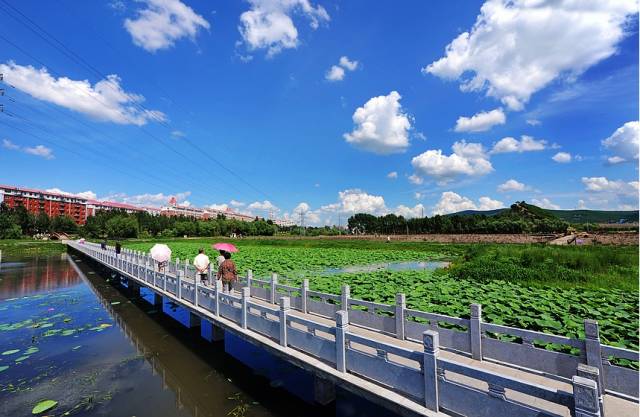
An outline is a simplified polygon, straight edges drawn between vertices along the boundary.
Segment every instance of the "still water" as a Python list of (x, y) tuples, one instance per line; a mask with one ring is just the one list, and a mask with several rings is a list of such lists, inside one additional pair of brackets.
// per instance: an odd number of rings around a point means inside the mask
[(312, 416), (369, 414), (367, 404), (357, 404), (357, 399), (337, 401), (335, 405), (324, 407), (310, 405), (284, 391), (227, 355), (222, 344), (205, 342), (196, 330), (189, 330), (136, 295), (115, 288), (111, 277), (102, 277), (79, 258), (62, 255), (9, 260), (0, 266), (0, 416), (31, 416), (33, 407), (43, 400), (56, 400), (57, 406), (40, 415), (59, 416), (67, 415), (144, 416)]

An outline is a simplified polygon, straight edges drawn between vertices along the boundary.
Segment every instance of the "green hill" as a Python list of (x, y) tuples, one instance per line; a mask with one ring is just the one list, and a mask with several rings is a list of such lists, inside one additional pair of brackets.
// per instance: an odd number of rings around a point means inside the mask
[(544, 209), (523, 201), (514, 203), (510, 208), (497, 209), (484, 211), (476, 210), (467, 210), (450, 214), (449, 215), (467, 216), (482, 215), (491, 217), (496, 216), (502, 217), (523, 218), (557, 218), (570, 223), (617, 223), (621, 221), (628, 223), (638, 222), (639, 215), (639, 211), (615, 211), (593, 210), (554, 210)]

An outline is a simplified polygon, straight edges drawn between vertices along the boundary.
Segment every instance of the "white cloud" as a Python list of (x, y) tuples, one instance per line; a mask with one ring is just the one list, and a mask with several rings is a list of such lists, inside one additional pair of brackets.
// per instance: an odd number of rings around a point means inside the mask
[(593, 65), (614, 54), (618, 43), (625, 35), (625, 24), (638, 10), (636, 0), (567, 1), (489, 0), (484, 3), (471, 31), (462, 33), (447, 46), (445, 56), (425, 67), (422, 71), (446, 79), (461, 79), (461, 91), (486, 91), (487, 95), (497, 98), (511, 109), (520, 111), (533, 94), (546, 86), (558, 77), (565, 75), (571, 80)]
[(232, 199), (229, 204), (232, 206), (237, 207), (242, 207), (246, 205), (244, 202), (237, 201)]
[(309, 204), (305, 202), (301, 202), (294, 208), (292, 212), (295, 220), (296, 219), (299, 223), (301, 218), (304, 218), (304, 222), (305, 226), (312, 225), (318, 225), (322, 223), (322, 221), (319, 210), (312, 210)]
[(386, 212), (386, 208), (384, 198), (381, 196), (377, 196), (369, 194), (359, 189), (349, 189), (339, 192), (339, 202), (341, 211), (346, 212), (360, 213), (360, 212), (376, 214), (382, 214)]
[(499, 192), (524, 191), (530, 189), (530, 187), (514, 179), (509, 179), (509, 180), (498, 186), (497, 189), (498, 193)]
[(374, 97), (367, 101), (363, 107), (359, 107), (354, 113), (352, 118), (356, 126), (352, 132), (343, 135), (347, 142), (361, 149), (379, 154), (403, 153), (409, 145), (409, 137), (408, 133), (411, 128), (411, 122), (409, 116), (403, 112), (399, 101), (401, 97), (398, 92), (392, 91), (389, 95)]
[(261, 202), (260, 201), (256, 201), (248, 205), (247, 208), (251, 210), (255, 210), (272, 211), (276, 212), (280, 210), (280, 209), (268, 200), (265, 200)]
[(550, 159), (552, 159), (556, 162), (561, 163), (570, 163), (572, 160), (572, 156), (570, 153), (564, 152), (558, 152)]
[(134, 44), (141, 47), (150, 52), (172, 47), (178, 39), (187, 37), (193, 40), (200, 29), (210, 29), (210, 23), (192, 10), (190, 7), (178, 0), (138, 0), (145, 3), (146, 8), (139, 10), (136, 19), (125, 19), (124, 26), (132, 37)]
[(341, 67), (334, 65), (330, 68), (330, 69), (325, 75), (325, 79), (329, 81), (340, 81), (344, 79), (345, 74), (345, 70)]
[(536, 151), (545, 150), (548, 141), (542, 140), (537, 140), (531, 136), (523, 135), (520, 141), (512, 137), (505, 137), (494, 144), (491, 153), (495, 154), (502, 153), (509, 153), (516, 152), (520, 153), (532, 151)]
[(418, 204), (413, 207), (410, 207), (402, 205), (397, 206), (393, 211), (395, 215), (402, 216), (405, 218), (419, 218), (424, 216), (424, 208), (423, 204)]
[(350, 71), (353, 71), (358, 68), (359, 62), (355, 60), (351, 61), (349, 59), (347, 56), (342, 56), (339, 61), (339, 65), (346, 69)]
[(414, 174), (412, 174), (412, 175), (408, 177), (409, 182), (416, 185), (420, 185), (424, 183), (424, 179), (418, 175)]
[(582, 177), (581, 181), (585, 186), (587, 191), (596, 192), (607, 192), (625, 196), (638, 196), (638, 181), (627, 182), (620, 180), (610, 180), (605, 177)]
[(43, 145), (38, 145), (34, 147), (27, 147), (23, 148), (23, 151), (28, 154), (39, 156), (45, 159), (53, 159), (54, 157), (52, 149), (49, 148)]
[(316, 30), (322, 22), (327, 22), (331, 19), (325, 9), (321, 6), (314, 7), (309, 0), (249, 0), (251, 8), (241, 14), (239, 30), (243, 39), (249, 50), (266, 49), (269, 57), (273, 56), (285, 49), (297, 47), (299, 43), (298, 38), (298, 31), (290, 15), (296, 12), (309, 19), (311, 28)]
[(182, 138), (186, 137), (186, 133), (183, 132), (179, 130), (174, 130), (171, 132), (171, 136), (175, 138)]
[(527, 119), (526, 122), (529, 125), (533, 126), (537, 126), (541, 124), (542, 122), (540, 120), (536, 119)]
[(450, 155), (444, 155), (441, 150), (429, 150), (413, 158), (411, 163), (418, 176), (428, 176), (432, 177), (441, 183), (445, 183), (459, 176), (482, 176), (494, 170), (482, 145), (478, 143), (468, 143), (464, 141), (454, 143), (452, 147), (453, 153)]
[(542, 198), (541, 200), (539, 199), (532, 199), (532, 204), (545, 209), (557, 210), (561, 209), (559, 208), (561, 207), (553, 203), (547, 198)]
[(414, 194), (414, 198), (417, 200), (419, 200), (423, 198), (424, 196), (424, 194), (420, 192), (415, 192)]
[(626, 123), (615, 131), (612, 135), (602, 141), (602, 145), (616, 155), (608, 158), (608, 162), (611, 164), (616, 164), (624, 162), (635, 161), (639, 160), (640, 134), (640, 121), (632, 121)]
[(387, 178), (392, 179), (397, 179), (398, 177), (398, 173), (396, 171), (392, 171), (387, 174)]
[(480, 112), (470, 117), (458, 117), (456, 124), (454, 131), (458, 132), (479, 132), (486, 131), (496, 125), (506, 124), (506, 117), (501, 107), (487, 112)]
[(121, 202), (129, 204), (145, 206), (161, 206), (168, 205), (171, 198), (175, 197), (177, 204), (182, 205), (191, 194), (191, 191), (186, 191), (171, 195), (160, 193), (153, 194), (149, 193), (139, 194), (130, 196), (123, 193), (112, 194), (100, 199), (103, 200)]
[(9, 150), (23, 152), (32, 155), (41, 157), (45, 159), (54, 159), (53, 150), (43, 145), (39, 145), (32, 147), (22, 147), (18, 145), (7, 139), (3, 139), (2, 143), (2, 147)]
[(227, 204), (223, 203), (221, 204), (211, 204), (206, 207), (209, 208), (209, 209), (219, 211), (226, 211), (230, 208), (229, 207)]
[(451, 191), (446, 191), (441, 194), (440, 199), (433, 208), (432, 215), (442, 215), (467, 210), (492, 210), (504, 207), (503, 203), (485, 196), (480, 197), (477, 204), (472, 200), (468, 198)]
[(339, 61), (339, 65), (334, 65), (329, 69), (325, 75), (325, 79), (329, 81), (340, 81), (344, 79), (345, 75), (345, 70), (354, 71), (358, 66), (358, 61), (350, 61), (347, 56), (342, 56)]
[(12, 150), (19, 150), (20, 148), (20, 146), (15, 144), (11, 141), (7, 139), (3, 139), (3, 146), (5, 149)]
[(576, 207), (576, 208), (580, 210), (584, 210), (588, 209), (587, 205), (584, 200), (580, 199), (579, 201), (578, 199), (578, 203)]
[(0, 64), (0, 73), (4, 73), (5, 80), (16, 88), (40, 100), (46, 101), (89, 116), (100, 121), (107, 121), (122, 124), (132, 124), (140, 126), (152, 121), (164, 120), (165, 116), (161, 111), (141, 109), (138, 105), (144, 101), (144, 96), (125, 92), (120, 85), (120, 78), (116, 75), (111, 75), (92, 86), (88, 80), (75, 81), (65, 77), (55, 78), (50, 75), (46, 68), (37, 69), (31, 66), (22, 66), (10, 61), (6, 64)]
[(83, 198), (92, 200), (96, 200), (97, 196), (95, 192), (91, 191), (86, 191), (77, 193), (73, 193), (62, 190), (54, 187), (55, 188), (50, 188), (45, 190), (45, 191), (53, 193), (61, 194)]

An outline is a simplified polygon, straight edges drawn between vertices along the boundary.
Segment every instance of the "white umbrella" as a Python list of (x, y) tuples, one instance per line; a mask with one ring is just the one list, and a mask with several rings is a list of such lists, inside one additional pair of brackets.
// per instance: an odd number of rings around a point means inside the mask
[(172, 251), (167, 245), (163, 244), (155, 244), (150, 250), (151, 257), (158, 262), (166, 262), (170, 260)]

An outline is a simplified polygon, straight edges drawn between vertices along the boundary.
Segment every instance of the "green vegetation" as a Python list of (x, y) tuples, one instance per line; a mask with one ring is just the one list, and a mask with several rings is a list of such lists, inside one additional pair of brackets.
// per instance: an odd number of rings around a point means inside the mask
[(60, 253), (66, 250), (66, 247), (58, 241), (49, 241), (25, 239), (10, 239), (6, 240), (0, 240), (0, 249), (2, 252), (3, 258), (10, 256), (20, 256), (43, 255)]
[(569, 226), (567, 222), (556, 217), (548, 211), (524, 202), (517, 202), (507, 209), (487, 215), (482, 214), (462, 215), (448, 215), (409, 219), (391, 214), (378, 217), (368, 214), (359, 213), (349, 218), (348, 225), (350, 230), (362, 233), (400, 234), (433, 233), (489, 233), (508, 234), (531, 233), (564, 233)]
[[(256, 277), (266, 277), (272, 272), (279, 273), (281, 281), (299, 286), (303, 278), (309, 278), (311, 289), (338, 294), (342, 284), (350, 284), (353, 297), (376, 302), (393, 303), (396, 292), (405, 292), (409, 308), (462, 317), (469, 317), (469, 303), (483, 303), (484, 319), (489, 322), (573, 337), (583, 337), (583, 319), (590, 318), (598, 320), (601, 326), (601, 335), (606, 344), (634, 349), (638, 348), (638, 303), (637, 294), (638, 258), (637, 247), (550, 247), (539, 245), (452, 245), (403, 242), (386, 243), (373, 241), (297, 240), (256, 239), (235, 241), (241, 251), (233, 256), (240, 271), (253, 270)], [(388, 271), (330, 274), (328, 268), (409, 260), (453, 260), (451, 268), (429, 271)], [(181, 259), (195, 257), (198, 247), (205, 247), (209, 256), (215, 255), (211, 240), (181, 240), (165, 241)], [(147, 251), (155, 242), (126, 242), (125, 247)], [(569, 347), (550, 345), (546, 348), (570, 352)], [(511, 340), (510, 336), (499, 336)]]

